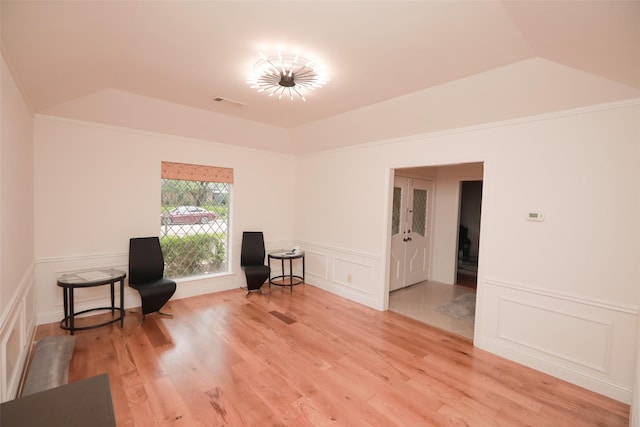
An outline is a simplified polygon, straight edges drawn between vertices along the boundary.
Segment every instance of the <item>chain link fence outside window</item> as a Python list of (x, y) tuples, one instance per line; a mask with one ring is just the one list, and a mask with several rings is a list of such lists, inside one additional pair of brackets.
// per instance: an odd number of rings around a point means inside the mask
[(173, 279), (228, 272), (228, 232), (230, 184), (226, 183), (167, 179), (161, 179), (161, 190), (160, 240), (165, 261), (165, 276)]

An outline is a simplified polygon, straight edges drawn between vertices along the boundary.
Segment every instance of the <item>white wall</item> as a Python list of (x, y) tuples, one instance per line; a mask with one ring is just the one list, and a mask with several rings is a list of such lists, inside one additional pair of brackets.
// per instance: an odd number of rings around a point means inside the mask
[(434, 231), (434, 240), (432, 280), (448, 284), (454, 284), (456, 280), (459, 213), (460, 201), (460, 182), (464, 180), (475, 180), (482, 179), (483, 173), (483, 167), (481, 163), (471, 163), (473, 164), (454, 165), (437, 168), (436, 183), (435, 220), (437, 225)]
[[(637, 260), (640, 256), (638, 219), (640, 215), (638, 171), (640, 104), (633, 102), (452, 131), (381, 142), (300, 157), (296, 206), (296, 237), (308, 250), (307, 274), (309, 281), (333, 292), (380, 309), (386, 308), (390, 205), (392, 169), (413, 166), (484, 162), (484, 179), (475, 345), (625, 402), (631, 400), (639, 295), (635, 280), (640, 271)], [(528, 211), (544, 212), (546, 220), (539, 223), (524, 221)]]
[[(232, 213), (230, 224), (232, 231), (231, 256), (234, 261), (231, 274), (179, 282), (175, 298), (244, 286), (245, 280), (240, 270), (238, 259), (242, 230), (264, 231), (267, 249), (293, 245), (294, 215), (293, 202), (296, 162), (292, 156), (116, 127), (44, 116), (35, 116), (35, 221), (36, 291), (38, 323), (58, 322), (62, 317), (62, 292), (55, 286), (57, 276), (65, 271), (103, 267), (115, 267), (127, 270), (129, 237), (159, 235), (160, 181), (160, 161), (172, 161), (234, 168), (234, 181), (231, 199)], [(76, 310), (108, 304), (104, 289), (94, 288), (76, 296)], [(140, 306), (138, 294), (126, 288), (125, 306)]]
[(2, 56), (0, 74), (0, 129), (0, 323), (0, 401), (5, 401), (14, 397), (18, 389), (20, 378), (35, 325), (35, 316), (33, 290), (34, 272), (33, 193), (33, 115), (24, 100)]

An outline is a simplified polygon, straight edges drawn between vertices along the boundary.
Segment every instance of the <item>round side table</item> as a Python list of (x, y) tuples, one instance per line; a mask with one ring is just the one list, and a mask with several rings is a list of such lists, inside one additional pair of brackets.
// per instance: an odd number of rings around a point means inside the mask
[[(268, 265), (271, 269), (271, 260), (280, 260), (282, 274), (275, 276), (269, 276), (269, 286), (273, 285), (278, 286), (289, 286), (292, 293), (293, 286), (299, 285), (305, 283), (305, 255), (304, 251), (296, 252), (289, 252), (282, 250), (268, 253)], [(302, 275), (293, 274), (293, 260), (300, 259), (302, 260)], [(286, 274), (285, 267), (285, 261), (289, 260), (289, 274)]]

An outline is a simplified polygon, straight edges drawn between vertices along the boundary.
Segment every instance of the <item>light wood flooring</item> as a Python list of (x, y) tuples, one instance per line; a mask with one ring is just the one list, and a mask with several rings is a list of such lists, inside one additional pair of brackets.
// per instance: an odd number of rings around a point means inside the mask
[[(123, 330), (115, 324), (78, 333), (69, 375), (70, 382), (105, 372), (109, 372), (117, 426), (472, 426), (628, 426), (629, 406), (516, 364), (473, 347), (470, 341), (392, 312), (380, 312), (336, 296), (307, 284), (293, 289), (273, 288), (269, 295), (254, 293), (247, 297), (242, 289), (171, 301), (164, 308), (175, 315), (174, 319), (151, 315), (140, 325), (141, 315), (127, 313)], [(64, 333), (56, 323), (37, 327), (36, 338)]]

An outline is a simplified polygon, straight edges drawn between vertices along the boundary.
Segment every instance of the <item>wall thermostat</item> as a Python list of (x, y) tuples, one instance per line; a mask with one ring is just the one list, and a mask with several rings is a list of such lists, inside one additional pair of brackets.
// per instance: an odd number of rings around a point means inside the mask
[(528, 212), (527, 214), (527, 218), (525, 218), (529, 221), (535, 221), (540, 222), (544, 220), (544, 214), (540, 212)]

